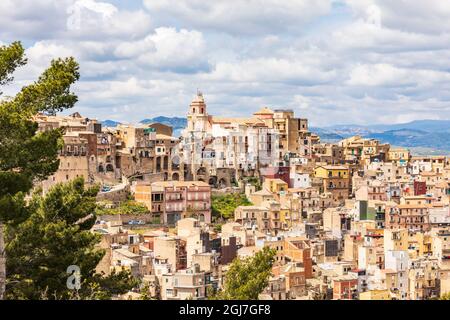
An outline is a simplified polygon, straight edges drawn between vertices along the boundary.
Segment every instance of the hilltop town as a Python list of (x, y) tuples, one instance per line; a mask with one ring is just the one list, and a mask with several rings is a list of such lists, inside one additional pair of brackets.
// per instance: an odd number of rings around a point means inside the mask
[[(87, 185), (101, 185), (96, 201), (101, 209), (92, 231), (102, 236), (101, 246), (107, 252), (97, 269), (107, 274), (124, 268), (147, 284), (152, 298), (165, 300), (208, 299), (209, 294), (221, 288), (230, 264), (235, 258), (251, 257), (264, 247), (274, 248), (276, 255), (269, 283), (259, 299), (336, 300), (350, 299), (371, 300), (417, 300), (437, 298), (450, 291), (450, 156), (412, 156), (407, 149), (394, 147), (376, 140), (354, 136), (335, 143), (323, 143), (319, 136), (310, 132), (307, 119), (297, 117), (292, 110), (263, 108), (247, 118), (224, 118), (210, 115), (203, 94), (199, 92), (187, 108), (187, 125), (180, 137), (174, 136), (172, 127), (159, 123), (142, 124), (138, 126), (121, 124), (114, 128), (103, 127), (98, 120), (88, 119), (77, 113), (67, 116), (39, 114), (34, 117), (41, 131), (64, 127), (64, 145), (59, 153), (60, 167), (56, 173), (38, 185), (44, 194), (56, 184), (82, 177)], [(119, 299), (139, 298), (139, 292), (130, 291)]]

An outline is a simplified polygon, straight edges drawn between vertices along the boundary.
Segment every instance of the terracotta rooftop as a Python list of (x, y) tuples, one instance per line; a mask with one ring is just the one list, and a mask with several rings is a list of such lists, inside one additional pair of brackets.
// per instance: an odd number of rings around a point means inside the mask
[(233, 118), (221, 117), (217, 117), (213, 116), (211, 120), (214, 125), (214, 123), (219, 124), (230, 124), (235, 123), (241, 125), (256, 125), (265, 126), (264, 122), (256, 118)]
[(274, 114), (274, 112), (270, 109), (266, 107), (261, 108), (258, 112), (257, 110), (256, 114), (255, 112), (254, 115), (265, 115)]

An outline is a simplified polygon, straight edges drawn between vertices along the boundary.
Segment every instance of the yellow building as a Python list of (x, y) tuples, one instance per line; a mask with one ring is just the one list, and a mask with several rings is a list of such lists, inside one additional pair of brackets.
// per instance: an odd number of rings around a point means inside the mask
[(395, 230), (385, 229), (384, 232), (384, 250), (387, 251), (391, 250), (392, 251), (406, 251), (408, 250), (409, 238), (408, 230), (407, 229), (403, 229)]
[(439, 278), (438, 263), (437, 259), (433, 260), (420, 260), (412, 261), (412, 266), (408, 273), (409, 289), (409, 298), (412, 300), (425, 300), (439, 296), (439, 289), (438, 280)]
[(391, 162), (405, 162), (409, 161), (410, 155), (410, 153), (408, 149), (402, 148), (390, 148), (388, 152), (388, 158), (387, 160)]
[[(273, 111), (266, 107), (265, 107), (254, 114), (256, 118), (263, 121), (268, 128), (272, 128), (277, 130), (279, 134), (279, 143), (280, 151), (283, 155), (288, 152), (292, 152), (299, 153), (303, 155), (311, 155), (312, 147), (311, 139), (313, 138), (308, 131), (308, 123), (307, 119), (295, 118), (293, 110), (275, 110)], [(311, 140), (305, 144), (305, 140)]]
[(280, 179), (265, 179), (264, 183), (264, 187), (272, 193), (276, 193), (277, 194), (281, 192), (286, 192), (288, 189), (288, 184), (284, 181)]
[(321, 193), (328, 192), (332, 194), (333, 205), (342, 204), (349, 197), (350, 185), (350, 171), (347, 166), (337, 165), (327, 165), (325, 166), (319, 166), (314, 169), (314, 177), (322, 179), (322, 185), (320, 188)]
[(392, 300), (390, 296), (390, 294), (388, 290), (369, 290), (371, 291), (361, 292), (360, 295), (360, 300)]
[(408, 243), (409, 255), (412, 259), (418, 258), (426, 254), (431, 253), (431, 236), (427, 234), (425, 234), (421, 232), (413, 232), (409, 233)]
[(290, 209), (284, 206), (281, 206), (280, 209), (280, 222), (283, 227), (283, 229), (287, 229), (291, 227), (292, 225), (291, 213)]
[(332, 178), (349, 178), (349, 168), (345, 166), (340, 166), (329, 165), (325, 166), (320, 166), (316, 167), (314, 171), (314, 175), (315, 177), (327, 179)]
[(374, 139), (366, 139), (359, 136), (354, 136), (343, 140), (338, 144), (345, 149), (343, 150), (345, 160), (359, 160), (363, 166), (370, 163), (372, 158), (382, 155), (387, 155), (390, 148), (390, 144), (381, 144), (378, 140)]
[(150, 185), (137, 185), (136, 184), (134, 198), (135, 196), (135, 201), (143, 204), (146, 205), (149, 210), (152, 210), (152, 189)]

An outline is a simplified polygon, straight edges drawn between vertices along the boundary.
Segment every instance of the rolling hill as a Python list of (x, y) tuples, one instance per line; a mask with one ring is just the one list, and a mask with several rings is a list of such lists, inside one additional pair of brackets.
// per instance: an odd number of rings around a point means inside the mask
[(186, 118), (176, 117), (170, 117), (160, 116), (155, 118), (145, 119), (139, 122), (142, 124), (159, 123), (160, 123), (171, 126), (173, 128), (174, 132), (174, 136), (178, 136), (180, 135), (182, 130), (187, 126), (187, 120)]
[(359, 135), (365, 138), (372, 138), (377, 139), (384, 143), (389, 143), (392, 145), (411, 148), (413, 150), (439, 150), (440, 153), (450, 153), (450, 120), (419, 120), (411, 122), (391, 125), (381, 124), (364, 126), (360, 125), (337, 125), (319, 128), (311, 128), (312, 131), (320, 135), (322, 140), (332, 142), (355, 135)]
[(105, 127), (109, 127), (113, 128), (118, 126), (118, 125), (122, 123), (112, 120), (103, 120), (105, 121), (101, 121), (102, 126)]

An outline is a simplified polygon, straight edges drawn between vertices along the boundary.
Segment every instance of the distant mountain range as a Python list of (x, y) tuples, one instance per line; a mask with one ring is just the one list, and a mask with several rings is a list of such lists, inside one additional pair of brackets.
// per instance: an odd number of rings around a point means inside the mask
[(170, 117), (160, 116), (155, 118), (145, 119), (139, 122), (142, 124), (159, 123), (161, 123), (172, 127), (174, 132), (173, 135), (176, 136), (180, 136), (183, 129), (186, 128), (187, 124), (187, 120), (186, 118), (176, 117)]
[(332, 142), (356, 135), (359, 135), (365, 138), (372, 138), (377, 139), (384, 143), (388, 143), (392, 145), (411, 148), (412, 152), (420, 153), (433, 151), (445, 154), (450, 154), (450, 120), (419, 120), (411, 122), (389, 125), (382, 124), (365, 126), (357, 125), (337, 125), (319, 128), (311, 126), (310, 130), (320, 136), (322, 141), (328, 141)]
[(420, 130), (428, 132), (435, 132), (450, 131), (450, 120), (417, 120), (411, 122), (391, 125), (387, 124), (382, 124), (370, 125), (366, 126), (349, 124), (347, 125), (337, 125), (326, 127), (319, 128), (324, 131), (338, 133), (342, 133), (343, 136), (351, 136), (356, 134), (363, 135), (374, 133), (378, 133), (388, 131), (408, 129), (416, 130)]
[[(360, 125), (336, 125), (325, 127), (310, 127), (310, 130), (320, 136), (322, 141), (335, 142), (355, 135), (359, 135), (365, 138), (372, 138), (377, 139), (384, 143), (388, 143), (395, 146), (406, 147), (416, 154), (450, 154), (450, 120), (418, 120), (406, 123), (388, 125), (384, 124), (370, 125), (366, 126)], [(179, 136), (181, 132), (187, 125), (187, 119), (180, 117), (170, 117), (161, 116), (153, 118), (145, 119), (139, 122), (145, 124), (157, 122), (165, 124), (173, 127), (175, 136)], [(121, 123), (111, 120), (102, 121), (103, 126), (114, 127)]]
[[(173, 128), (174, 132), (174, 136), (178, 136), (180, 135), (182, 130), (187, 126), (187, 119), (185, 118), (177, 117), (173, 117), (157, 116), (159, 117), (145, 119), (140, 121), (139, 123), (142, 124), (160, 123), (171, 126)], [(113, 128), (117, 126), (122, 123), (116, 121), (110, 120), (106, 120), (101, 122), (103, 127), (109, 127)]]
[(101, 121), (102, 126), (105, 127), (109, 127), (113, 128), (117, 127), (117, 126), (122, 123), (112, 120), (103, 120), (105, 121)]

